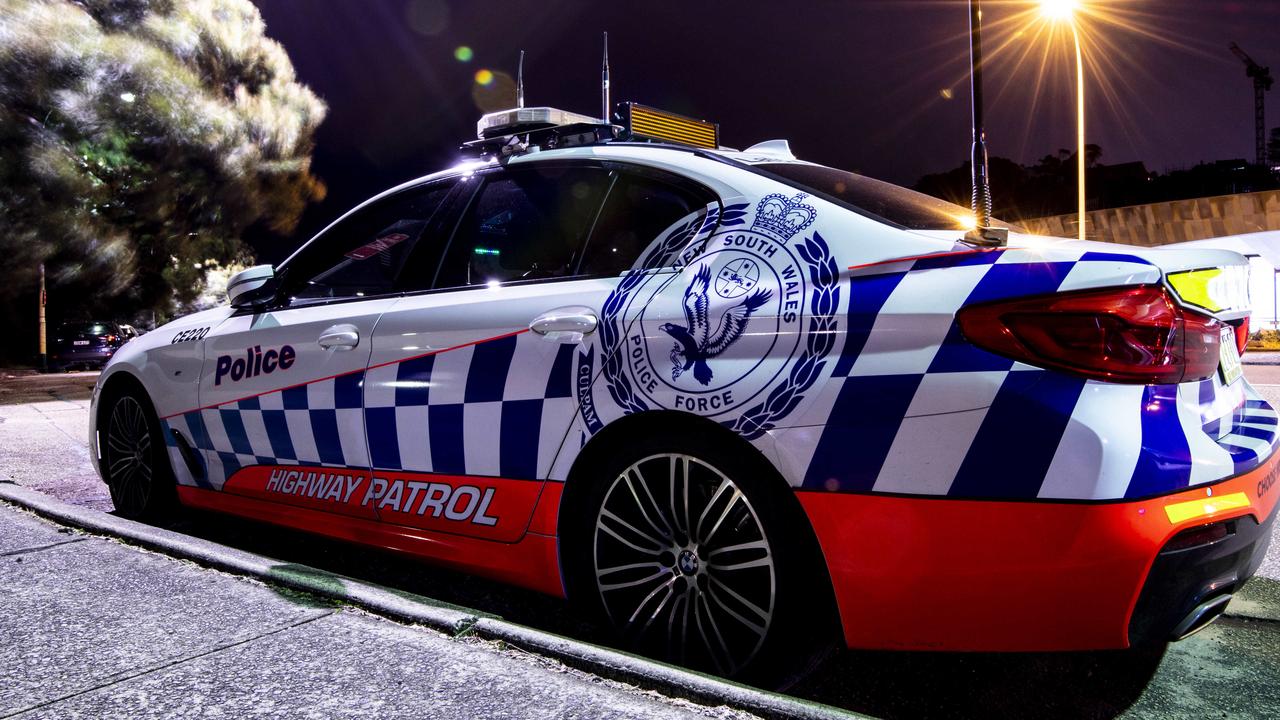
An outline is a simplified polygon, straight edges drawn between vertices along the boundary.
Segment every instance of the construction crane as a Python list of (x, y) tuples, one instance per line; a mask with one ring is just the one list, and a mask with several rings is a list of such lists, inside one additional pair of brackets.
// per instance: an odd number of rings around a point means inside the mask
[(1274, 80), (1268, 67), (1261, 66), (1257, 63), (1233, 41), (1229, 47), (1233, 54), (1246, 65), (1246, 75), (1253, 81), (1255, 104), (1256, 162), (1260, 165), (1266, 165), (1268, 161), (1265, 132), (1265, 104), (1264, 93), (1272, 88)]

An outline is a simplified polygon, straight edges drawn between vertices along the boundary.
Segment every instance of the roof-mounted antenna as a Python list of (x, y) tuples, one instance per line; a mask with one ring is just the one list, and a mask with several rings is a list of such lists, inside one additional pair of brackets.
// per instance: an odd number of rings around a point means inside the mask
[(525, 103), (523, 73), (523, 66), (525, 51), (520, 50), (517, 74), (516, 95), (516, 108), (525, 108)]
[(610, 98), (610, 85), (609, 70), (607, 30), (603, 34), (603, 40), (604, 44), (603, 51), (602, 80), (602, 84), (601, 88), (602, 94), (602, 119), (607, 124), (611, 122)]
[(1007, 243), (1007, 230), (990, 227), (992, 204), (989, 176), (988, 159), (983, 116), (982, 73), (984, 65), (981, 44), (981, 14), (980, 0), (969, 0), (970, 32), (972, 135), (973, 142), (971, 152), (972, 190), (972, 206), (976, 226), (965, 235), (965, 241), (975, 245), (990, 246), (1001, 246)]

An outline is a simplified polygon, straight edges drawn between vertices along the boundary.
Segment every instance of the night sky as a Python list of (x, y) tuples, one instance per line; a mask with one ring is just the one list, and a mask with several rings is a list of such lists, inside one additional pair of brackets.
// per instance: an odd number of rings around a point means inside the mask
[[(923, 174), (955, 167), (968, 157), (967, 6), (958, 0), (746, 2), (648, 0), (643, 2), (396, 0), (258, 0), (270, 36), (284, 44), (300, 76), (330, 107), (318, 134), (313, 169), (329, 187), (329, 197), (308, 211), (294, 240), (258, 243), (262, 261), (278, 261), (300, 242), (357, 202), (398, 182), (446, 167), (456, 161), (458, 143), (474, 138), (481, 105), (507, 105), (518, 51), (524, 49), (527, 105), (549, 105), (590, 114), (599, 112), (600, 31), (609, 31), (614, 101), (632, 100), (719, 122), (723, 144), (741, 148), (765, 139), (787, 138), (797, 156), (909, 186)], [(1085, 18), (1089, 142), (1102, 145), (1106, 164), (1140, 159), (1157, 172), (1219, 158), (1253, 158), (1252, 85), (1226, 45), (1235, 40), (1261, 64), (1280, 68), (1280, 0), (1097, 0), (1097, 15)], [(991, 153), (1027, 163), (1062, 148), (1074, 148), (1074, 66), (1069, 33), (1052, 36), (1027, 3), (986, 1), (988, 133)], [(1280, 101), (1270, 98), (1269, 126), (1280, 126)], [(488, 69), (497, 76), (488, 86), (477, 84), (476, 73)], [(455, 50), (464, 45), (472, 49), (470, 62), (456, 60)]]

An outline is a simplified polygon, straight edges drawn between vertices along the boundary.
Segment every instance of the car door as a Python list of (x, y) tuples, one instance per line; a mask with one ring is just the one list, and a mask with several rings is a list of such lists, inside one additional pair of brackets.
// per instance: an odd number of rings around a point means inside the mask
[(545, 478), (578, 408), (574, 392), (575, 355), (594, 328), (601, 306), (644, 247), (664, 227), (708, 204), (707, 196), (676, 189), (623, 169), (595, 164), (555, 164), (545, 161), (482, 173), (468, 182), (475, 185), (448, 244), (431, 253), (421, 244), (414, 258), (418, 291), (407, 294), (385, 313), (375, 333), (365, 392), (371, 462), (383, 483), (378, 508), (383, 521), (507, 542), (518, 540), (525, 532)]
[(199, 445), (204, 455), (209, 485), (229, 493), (370, 519), (377, 517), (367, 496), (369, 463), (364, 428), (362, 385), (377, 319), (396, 302), (395, 279), (411, 249), (434, 229), (435, 214), (450, 192), (452, 181), (411, 188), (377, 200), (344, 217), (293, 256), (281, 267), (281, 298), (266, 311), (238, 313), (205, 337), (205, 362), (200, 384), (201, 421)]

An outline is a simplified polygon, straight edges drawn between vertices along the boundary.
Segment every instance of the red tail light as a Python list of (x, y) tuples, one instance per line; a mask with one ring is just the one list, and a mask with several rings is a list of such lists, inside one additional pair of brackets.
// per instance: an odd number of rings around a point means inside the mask
[(1161, 286), (1139, 286), (1127, 288), (1085, 291), (991, 303), (964, 308), (956, 316), (965, 338), (979, 347), (1033, 365), (1069, 372), (1112, 382), (1150, 384), (1172, 384), (1209, 378), (1217, 370), (1222, 322), (1178, 307)]
[(1250, 319), (1247, 315), (1235, 329), (1235, 337), (1238, 351), (1242, 356), (1245, 352), (1249, 336), (1249, 323)]

